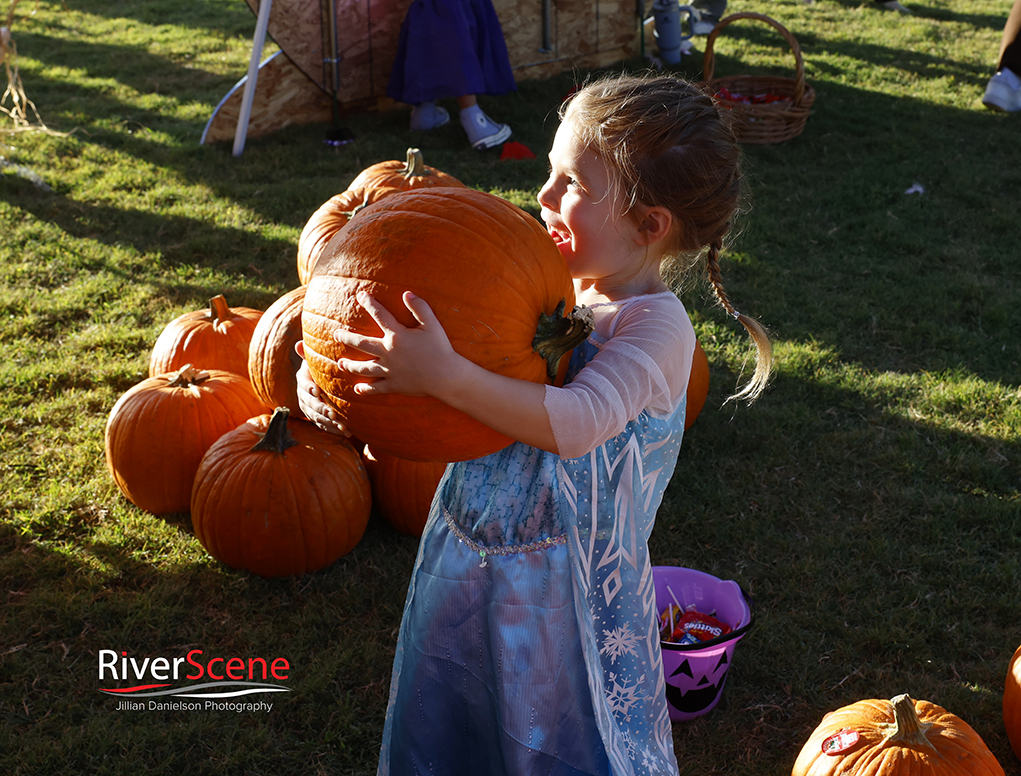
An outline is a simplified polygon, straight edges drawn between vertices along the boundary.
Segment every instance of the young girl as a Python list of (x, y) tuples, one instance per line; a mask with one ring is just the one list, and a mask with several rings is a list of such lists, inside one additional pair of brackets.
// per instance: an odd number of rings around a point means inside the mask
[[(709, 96), (674, 77), (619, 77), (587, 85), (565, 105), (550, 155), (550, 176), (538, 195), (542, 217), (574, 277), (578, 299), (595, 313), (595, 330), (573, 355), (567, 384), (561, 389), (512, 379), (485, 371), (454, 353), (426, 301), (405, 293), (404, 302), (421, 325), (407, 330), (367, 295), (359, 298), (385, 333), (376, 339), (338, 330), (337, 339), (372, 356), (369, 361), (342, 360), (341, 366), (363, 380), (358, 393), (430, 394), (520, 441), (485, 458), (449, 465), (437, 492), (416, 560), (398, 640), (378, 774), (664, 774), (677, 772), (664, 687), (648, 540), (662, 495), (675, 466), (684, 425), (685, 395), (695, 343), (694, 330), (680, 301), (660, 278), (664, 263), (704, 252), (709, 277), (722, 306), (748, 328), (758, 348), (756, 373), (739, 396), (755, 398), (768, 378), (771, 348), (761, 326), (735, 311), (721, 286), (718, 257), (740, 194), (739, 148)], [(310, 417), (331, 428), (329, 412), (304, 373), (302, 406)]]

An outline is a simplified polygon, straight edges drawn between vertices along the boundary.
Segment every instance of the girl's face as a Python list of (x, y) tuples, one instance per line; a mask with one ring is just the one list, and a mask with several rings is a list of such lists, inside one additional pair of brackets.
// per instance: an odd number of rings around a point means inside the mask
[(542, 218), (565, 259), (572, 277), (577, 280), (611, 281), (631, 279), (645, 264), (646, 251), (637, 239), (638, 228), (633, 218), (623, 215), (622, 199), (605, 162), (583, 144), (568, 118), (558, 128), (549, 156), (551, 173), (538, 195)]

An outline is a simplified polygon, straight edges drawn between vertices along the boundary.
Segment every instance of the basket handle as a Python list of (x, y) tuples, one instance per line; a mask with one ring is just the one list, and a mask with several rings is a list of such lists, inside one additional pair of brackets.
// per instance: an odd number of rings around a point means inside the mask
[(796, 75), (794, 81), (793, 104), (801, 103), (805, 88), (804, 64), (799, 44), (790, 32), (780, 23), (766, 15), (752, 12), (742, 12), (726, 16), (718, 22), (708, 37), (704, 55), (703, 78), (706, 83), (712, 80), (715, 66), (714, 41), (724, 27), (734, 21), (741, 19), (753, 19), (762, 21), (772, 26), (782, 34), (790, 46), (795, 60)]

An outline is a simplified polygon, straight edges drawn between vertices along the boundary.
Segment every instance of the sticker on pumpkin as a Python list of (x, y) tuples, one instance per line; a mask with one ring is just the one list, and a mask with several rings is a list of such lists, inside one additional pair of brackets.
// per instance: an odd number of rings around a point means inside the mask
[(830, 755), (835, 755), (840, 754), (854, 747), (858, 742), (860, 737), (858, 731), (851, 729), (843, 729), (828, 737), (823, 741), (821, 746), (823, 753)]

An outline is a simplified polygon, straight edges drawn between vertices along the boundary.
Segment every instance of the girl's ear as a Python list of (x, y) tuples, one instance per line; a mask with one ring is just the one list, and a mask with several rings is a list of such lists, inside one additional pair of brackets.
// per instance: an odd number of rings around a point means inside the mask
[(647, 245), (652, 245), (669, 236), (673, 229), (674, 223), (673, 215), (668, 209), (658, 206), (652, 206), (643, 213), (641, 226), (638, 231), (640, 244)]

